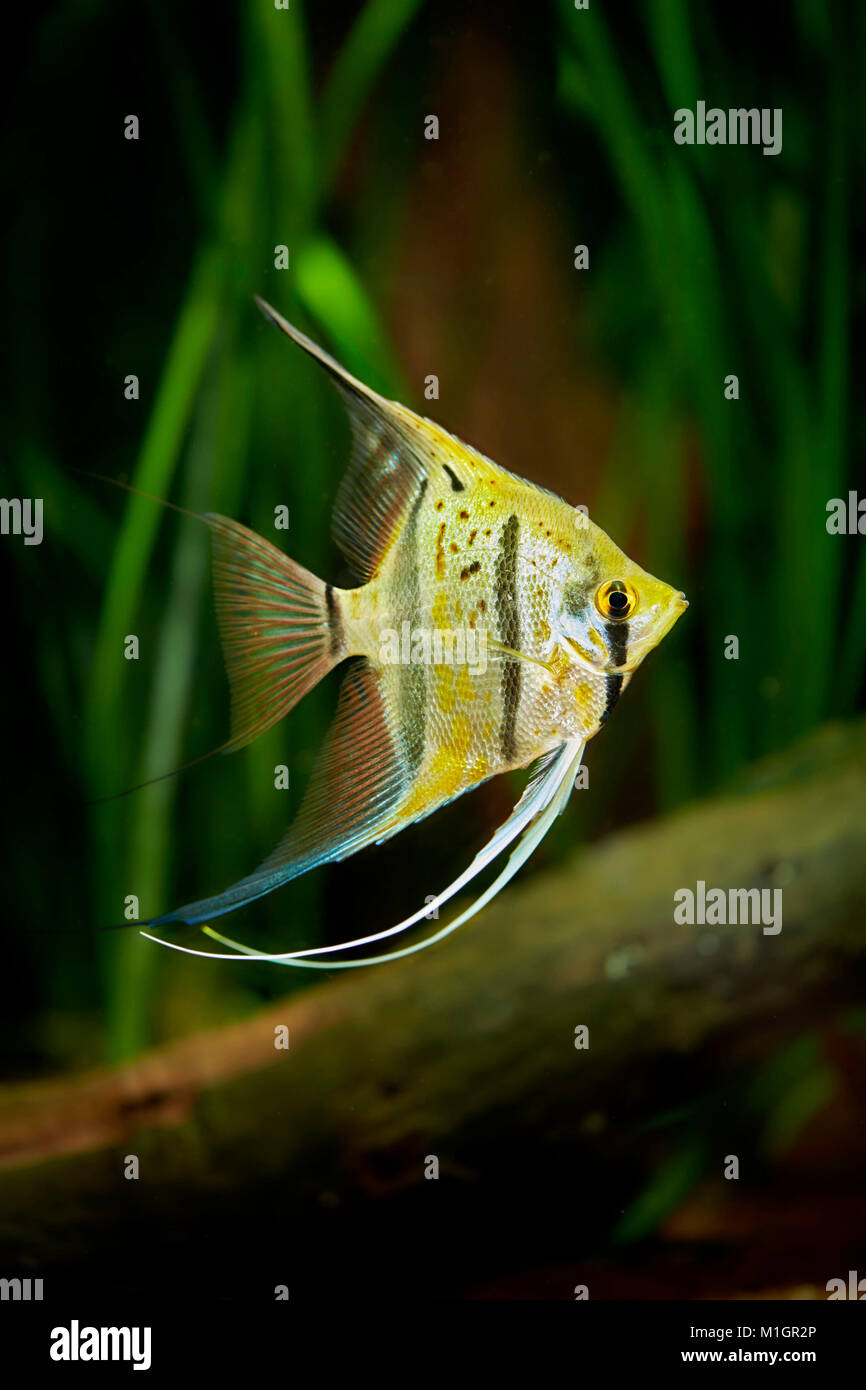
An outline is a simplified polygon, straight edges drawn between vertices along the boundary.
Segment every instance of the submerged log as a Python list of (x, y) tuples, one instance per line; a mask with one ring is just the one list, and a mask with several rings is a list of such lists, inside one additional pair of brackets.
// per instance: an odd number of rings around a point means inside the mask
[[(443, 1297), (473, 1290), (569, 1297), (581, 1278), (617, 1297), (610, 1261), (610, 1232), (668, 1149), (661, 1116), (674, 1110), (678, 1136), (703, 1136), (694, 1180), (720, 1178), (724, 1156), (739, 1153), (751, 1194), (780, 1176), (756, 1151), (753, 1116), (737, 1112), (736, 1098), (756, 1068), (787, 1041), (832, 1023), (864, 996), (866, 969), (866, 726), (832, 727), (750, 773), (735, 792), (608, 838), (557, 869), (517, 883), (476, 921), (438, 948), (387, 966), (339, 975), (248, 1020), (164, 1046), (125, 1066), (0, 1089), (0, 1244), (4, 1274), (42, 1275), (55, 1290), (124, 1288), (174, 1296), (192, 1289), (272, 1299), (275, 1284), (289, 1284), (294, 1295)], [(686, 1256), (650, 1287), (664, 1295), (823, 1284), (866, 1236), (863, 1203), (845, 1203), (843, 1180), (833, 1219), (810, 1225), (806, 1243), (724, 1267)], [(674, 894), (703, 882), (708, 888), (781, 890), (782, 929), (773, 935), (756, 925), (681, 925), (674, 921)], [(289, 1050), (275, 1048), (275, 1029), (289, 1028)], [(138, 1158), (138, 1180), (123, 1176), (130, 1155)], [(624, 1245), (616, 1258), (625, 1269), (633, 1257)], [(544, 1270), (537, 1287), (525, 1270)]]

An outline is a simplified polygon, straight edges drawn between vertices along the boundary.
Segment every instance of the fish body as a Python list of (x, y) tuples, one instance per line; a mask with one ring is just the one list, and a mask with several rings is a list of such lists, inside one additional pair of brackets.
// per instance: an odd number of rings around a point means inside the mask
[[(533, 484), (508, 473), (429, 422), (400, 411), (420, 438), (429, 469), (403, 525), (398, 528), (374, 578), (359, 588), (334, 592), (334, 604), (344, 654), (363, 656), (376, 673), (389, 716), (404, 742), (405, 788), (380, 828), (388, 835), (493, 775), (522, 767), (568, 739), (587, 740), (603, 727), (631, 674), (608, 668), (635, 660), (628, 622), (591, 627), (585, 642), (594, 670), (572, 648), (604, 574), (640, 576), (641, 585), (657, 586), (656, 601), (664, 601), (667, 589), (631, 564), (586, 514)], [(462, 661), (435, 659), (438, 652), (465, 653)], [(682, 608), (671, 603), (670, 623)]]
[(361, 581), (353, 588), (337, 588), (315, 576), (241, 524), (210, 513), (205, 518), (212, 530), (217, 611), (232, 692), (232, 735), (225, 749), (240, 748), (279, 720), (334, 666), (348, 663), (338, 709), (295, 822), (273, 854), (250, 876), (214, 897), (181, 908), (156, 921), (201, 923), (251, 901), (308, 869), (378, 843), (492, 776), (542, 760), (524, 798), (490, 844), (504, 849), (518, 835), (533, 837), (566, 802), (585, 745), (608, 719), (637, 666), (687, 607), (683, 595), (641, 569), (581, 510), (499, 466), (429, 421), (371, 391), (261, 300), (263, 314), (322, 364), (346, 401), (353, 428), (353, 455), (334, 508), (334, 536)]

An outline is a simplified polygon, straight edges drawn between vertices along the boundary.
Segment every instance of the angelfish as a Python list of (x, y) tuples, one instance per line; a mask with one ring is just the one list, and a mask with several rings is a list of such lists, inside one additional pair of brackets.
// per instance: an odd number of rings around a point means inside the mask
[[(403, 923), (355, 941), (282, 954), (260, 953), (206, 927), (207, 933), (243, 957), (316, 968), (352, 967), (369, 961), (312, 961), (309, 957), (366, 945), (403, 931), (430, 915), (516, 841), (500, 877), (470, 907), (423, 942), (371, 959), (390, 960), (441, 939), (471, 917), (501, 889), (533, 851), (569, 798), (587, 741), (605, 725), (637, 666), (669, 631), (687, 606), (684, 595), (640, 568), (579, 508), (507, 471), (425, 418), (373, 392), (261, 299), (263, 315), (322, 365), (348, 407), (353, 436), (352, 460), (336, 497), (333, 535), (362, 583), (344, 590), (317, 577), (237, 521), (206, 513), (212, 535), (216, 608), (231, 690), (232, 719), (227, 751), (241, 748), (283, 718), (334, 666), (347, 664), (336, 713), (297, 815), (280, 844), (254, 872), (216, 895), (190, 903), (145, 925), (203, 924), (263, 896), (306, 871), (383, 841), (492, 776), (533, 763), (535, 768), (513, 812), (463, 874)], [(418, 642), (425, 633), (464, 641)]]

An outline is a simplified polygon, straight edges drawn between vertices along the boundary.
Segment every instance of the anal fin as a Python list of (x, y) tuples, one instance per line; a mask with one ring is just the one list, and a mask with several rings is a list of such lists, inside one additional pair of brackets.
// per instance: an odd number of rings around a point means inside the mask
[(220, 916), (265, 895), (286, 882), (319, 865), (343, 858), (375, 840), (383, 823), (406, 790), (407, 777), (401, 745), (392, 730), (379, 679), (365, 661), (358, 659), (348, 670), (341, 689), (336, 715), (318, 758), (298, 814), (281, 842), (256, 871), (217, 895), (184, 906), (152, 922), (198, 924)]
[[(444, 939), (477, 914), (512, 878), (542, 840), (553, 822), (565, 808), (580, 766), (584, 747), (583, 741), (569, 741), (551, 750), (535, 765), (529, 781), (511, 815), (466, 870), (443, 891), (408, 918), (388, 929), (359, 938), (332, 945), (276, 954), (260, 952), (209, 928), (203, 929), (213, 940), (230, 948), (230, 955), (201, 951), (143, 933), (149, 939), (183, 953), (218, 959), (266, 960), (283, 965), (322, 970), (351, 969), (398, 959), (429, 947)], [(517, 839), (508, 861), (493, 883), (471, 904), (453, 920), (422, 941), (379, 956), (348, 961), (314, 960), (310, 958), (370, 945), (406, 931), (455, 895)]]

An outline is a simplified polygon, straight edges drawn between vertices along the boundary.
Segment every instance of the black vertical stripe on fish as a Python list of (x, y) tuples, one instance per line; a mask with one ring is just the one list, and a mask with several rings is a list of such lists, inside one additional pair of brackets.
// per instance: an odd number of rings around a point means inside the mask
[[(624, 666), (627, 661), (629, 626), (628, 622), (606, 622), (605, 627), (611, 661), (615, 666)], [(611, 673), (606, 677), (606, 703), (600, 719), (601, 726), (605, 723), (615, 707), (621, 692), (624, 678), (622, 674)]]
[(606, 703), (600, 718), (600, 725), (604, 725), (610, 716), (618, 701), (622, 689), (624, 676), (615, 674), (606, 676)]
[(450, 478), (452, 491), (459, 492), (465, 490), (464, 485), (451, 467), (444, 463), (442, 466), (445, 473)]
[(341, 615), (333, 586), (327, 582), (325, 592), (327, 612), (330, 629), (330, 651), (332, 655), (337, 653), (342, 645), (343, 636)]
[(624, 666), (627, 661), (629, 630), (629, 622), (609, 622), (605, 624), (605, 628), (610, 656), (612, 665), (616, 667)]
[[(503, 645), (519, 652), (521, 638), (517, 580), (519, 521), (516, 514), (511, 514), (503, 528), (496, 565), (496, 603), (499, 626), (499, 637)], [(516, 757), (516, 725), (520, 702), (522, 673), (520, 660), (506, 655), (503, 659), (501, 690), (503, 706), (500, 739), (503, 756), (510, 762)]]
[[(400, 725), (408, 772), (413, 776), (423, 760), (426, 744), (427, 708), (427, 677), (425, 665), (408, 661), (400, 666), (398, 682), (398, 700)], [(407, 609), (402, 620), (408, 620), (411, 632), (417, 622), (420, 609), (420, 596), (418, 534), (418, 516), (427, 490), (428, 478), (423, 478), (400, 536), (395, 585), (399, 591), (408, 594)], [(403, 631), (400, 623), (397, 630)]]

